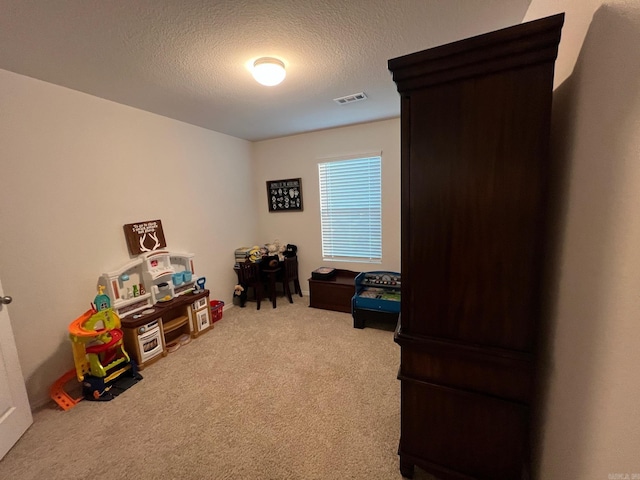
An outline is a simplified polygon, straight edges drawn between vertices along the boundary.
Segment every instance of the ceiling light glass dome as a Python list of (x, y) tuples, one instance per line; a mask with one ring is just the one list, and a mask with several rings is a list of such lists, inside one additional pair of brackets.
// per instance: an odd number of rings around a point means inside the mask
[(275, 58), (267, 57), (263, 57), (256, 60), (253, 65), (252, 73), (256, 81), (265, 86), (273, 86), (277, 85), (283, 81), (286, 75), (285, 67), (283, 62)]

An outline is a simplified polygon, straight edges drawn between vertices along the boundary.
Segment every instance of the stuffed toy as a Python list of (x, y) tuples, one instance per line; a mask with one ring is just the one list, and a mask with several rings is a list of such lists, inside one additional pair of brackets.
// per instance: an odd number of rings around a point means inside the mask
[(273, 269), (278, 267), (279, 265), (279, 261), (277, 256), (267, 256), (262, 258), (261, 267), (264, 269)]
[(275, 240), (273, 243), (265, 244), (265, 247), (267, 251), (266, 255), (264, 255), (262, 259), (265, 263), (263, 264), (264, 268), (274, 268), (278, 267), (280, 260), (279, 253), (280, 245), (278, 240)]
[(285, 257), (293, 257), (297, 255), (297, 246), (292, 244), (287, 244), (286, 247), (284, 254)]
[(280, 262), (284, 261), (285, 255), (286, 250), (287, 252), (287, 246), (283, 244), (280, 244), (278, 250), (278, 257)]
[(234, 286), (234, 292), (233, 297), (239, 297), (240, 307), (244, 308), (247, 298), (247, 294), (246, 290), (242, 285), (238, 284)]
[(265, 246), (267, 250), (267, 252), (266, 256), (272, 257), (274, 256), (278, 256), (279, 245), (276, 240), (276, 242), (267, 244)]
[(248, 257), (249, 261), (253, 263), (260, 262), (261, 259), (263, 255), (261, 254), (260, 247), (256, 246), (253, 246), (249, 252)]
[(284, 261), (285, 253), (287, 249), (287, 244), (282, 243), (277, 239), (270, 243), (265, 245), (266, 252), (263, 256), (273, 257), (277, 257), (279, 262)]

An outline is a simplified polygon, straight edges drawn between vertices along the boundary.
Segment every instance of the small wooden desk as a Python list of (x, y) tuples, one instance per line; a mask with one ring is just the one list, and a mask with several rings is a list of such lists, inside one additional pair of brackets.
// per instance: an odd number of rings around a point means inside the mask
[[(282, 271), (282, 268), (279, 266), (274, 268), (260, 268), (260, 274), (262, 279), (266, 278), (268, 283), (269, 289), (269, 297), (272, 303), (273, 308), (276, 308), (276, 286), (277, 274)], [(238, 278), (238, 284), (242, 283), (240, 276), (240, 269), (237, 263), (234, 267), (234, 271)]]
[(355, 278), (359, 272), (337, 269), (334, 277), (326, 280), (317, 280), (312, 278), (308, 278), (310, 290), (310, 307), (318, 308), (337, 311), (351, 313), (351, 303), (352, 299), (355, 294)]

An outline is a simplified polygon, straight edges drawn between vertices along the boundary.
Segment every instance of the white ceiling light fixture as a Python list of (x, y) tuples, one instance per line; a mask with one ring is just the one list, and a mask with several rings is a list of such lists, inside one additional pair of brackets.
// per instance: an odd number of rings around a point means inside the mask
[(263, 57), (256, 60), (253, 65), (252, 73), (256, 81), (261, 84), (267, 86), (273, 86), (277, 85), (283, 81), (286, 75), (285, 66), (281, 60), (270, 57)]

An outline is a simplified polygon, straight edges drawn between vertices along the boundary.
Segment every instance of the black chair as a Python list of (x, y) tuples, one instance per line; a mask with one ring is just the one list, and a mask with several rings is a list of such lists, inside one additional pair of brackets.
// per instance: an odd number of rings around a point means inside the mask
[(261, 301), (263, 294), (263, 286), (261, 276), (260, 265), (257, 263), (245, 262), (239, 264), (238, 277), (240, 283), (246, 290), (250, 287), (254, 287), (255, 296), (257, 303), (257, 310), (259, 310)]
[(290, 303), (293, 303), (290, 287), (290, 282), (294, 282), (294, 293), (298, 293), (300, 297), (303, 297), (298, 276), (298, 263), (297, 256), (292, 257), (285, 257), (282, 263), (282, 268), (283, 268), (280, 280), (283, 284), (284, 291)]

